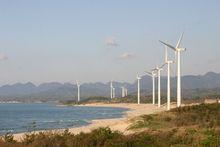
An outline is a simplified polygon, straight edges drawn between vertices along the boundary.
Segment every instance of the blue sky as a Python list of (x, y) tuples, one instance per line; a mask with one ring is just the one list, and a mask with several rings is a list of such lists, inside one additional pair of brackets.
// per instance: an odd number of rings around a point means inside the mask
[[(220, 72), (219, 56), (220, 54), (220, 42), (219, 38), (220, 30), (220, 1), (216, 0), (187, 0), (183, 1), (177, 0), (136, 0), (74, 0), (2, 0), (0, 3), (0, 38), (0, 85), (31, 81), (37, 84), (44, 82), (58, 81), (59, 82), (73, 82), (77, 79), (82, 82), (94, 82), (99, 81), (106, 82), (113, 78), (114, 80), (134, 82), (137, 72), (143, 72), (163, 63), (164, 48), (157, 40), (167, 40), (171, 43), (175, 44), (182, 31), (184, 31), (183, 47), (187, 47), (187, 51), (182, 54), (182, 70), (184, 75), (193, 74), (203, 74), (209, 71)], [(175, 75), (175, 66), (173, 68), (173, 75)], [(172, 58), (173, 52), (169, 51)]]

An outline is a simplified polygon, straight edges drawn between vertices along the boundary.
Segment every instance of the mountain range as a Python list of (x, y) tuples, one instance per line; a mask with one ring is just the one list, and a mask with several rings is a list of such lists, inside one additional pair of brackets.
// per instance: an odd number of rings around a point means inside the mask
[[(4, 85), (0, 87), (0, 101), (10, 101), (14, 100), (19, 101), (52, 101), (67, 100), (76, 99), (77, 95), (77, 86), (73, 84), (69, 83), (60, 83), (56, 82), (48, 83), (44, 83), (37, 86), (30, 82), (24, 84), (18, 83), (11, 85)], [(192, 75), (182, 76), (182, 82), (183, 96), (189, 98), (202, 95), (202, 96), (206, 96), (206, 94), (218, 94), (218, 91), (220, 91), (220, 73), (209, 72), (204, 75), (196, 75), (198, 76)], [(81, 85), (81, 95), (83, 98), (94, 97), (109, 97), (110, 93), (110, 83), (104, 83), (99, 82), (95, 83), (85, 83)], [(116, 90), (116, 96), (121, 96), (121, 87), (123, 86), (127, 88), (129, 94), (135, 94), (137, 87), (137, 80), (132, 83), (120, 82), (114, 82), (113, 85)], [(152, 78), (148, 75), (142, 77), (141, 82), (141, 95), (150, 95), (152, 90)], [(176, 76), (171, 78), (172, 95), (175, 96), (176, 84)], [(166, 77), (161, 77), (161, 85), (162, 93), (165, 93), (166, 87)]]

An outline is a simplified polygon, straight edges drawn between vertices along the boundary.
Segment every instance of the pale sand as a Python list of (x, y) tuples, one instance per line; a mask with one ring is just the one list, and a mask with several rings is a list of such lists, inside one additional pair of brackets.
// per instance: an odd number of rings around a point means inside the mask
[[(110, 104), (97, 103), (93, 104), (89, 104), (83, 105), (81, 106), (104, 107), (111, 107), (128, 108), (129, 110), (124, 114), (123, 118), (109, 119), (105, 119), (93, 120), (91, 123), (91, 124), (84, 126), (75, 128), (71, 128), (68, 130), (72, 133), (77, 134), (81, 132), (87, 133), (94, 129), (96, 129), (100, 127), (109, 127), (113, 130), (117, 130), (124, 133), (124, 134), (128, 134), (132, 133), (131, 131), (127, 130), (128, 126), (131, 124), (130, 119), (140, 115), (157, 113), (166, 110), (166, 106), (164, 105), (160, 107), (162, 108), (158, 108), (157, 105), (147, 104), (139, 104), (141, 105), (135, 104), (122, 103), (118, 104)], [(22, 136), (26, 133), (20, 133), (18, 134), (14, 134), (14, 135), (15, 140), (19, 140), (18, 141), (22, 139)], [(63, 129), (55, 129), (57, 130), (52, 130), (55, 131), (63, 131)], [(171, 105), (172, 108), (175, 107), (175, 103)]]

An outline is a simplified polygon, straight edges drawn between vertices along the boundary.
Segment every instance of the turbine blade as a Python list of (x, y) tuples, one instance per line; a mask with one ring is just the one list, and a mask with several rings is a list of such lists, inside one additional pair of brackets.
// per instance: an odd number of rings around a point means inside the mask
[(165, 46), (165, 62), (169, 61), (168, 60), (168, 50), (166, 44)]
[(151, 74), (151, 72), (145, 71), (145, 73), (150, 74)]
[(146, 74), (150, 76), (152, 76), (152, 73), (147, 71), (145, 71)]
[(157, 68), (155, 68), (150, 71), (154, 72), (157, 71)]
[(179, 48), (183, 37), (184, 32), (183, 32), (180, 37), (176, 46), (176, 48)]
[(169, 44), (159, 40), (159, 42), (160, 42), (165, 45), (174, 50), (175, 52), (176, 50), (176, 48)]
[(166, 64), (167, 63), (163, 64), (160, 68), (163, 68)]

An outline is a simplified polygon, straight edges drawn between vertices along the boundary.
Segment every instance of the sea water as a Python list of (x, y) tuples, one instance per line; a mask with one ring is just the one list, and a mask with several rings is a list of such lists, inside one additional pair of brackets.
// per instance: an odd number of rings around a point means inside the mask
[(8, 133), (14, 133), (27, 132), (41, 130), (64, 128), (78, 127), (80, 126), (87, 125), (93, 120), (100, 119), (117, 118), (121, 118), (128, 109), (123, 108), (103, 107), (98, 107), (76, 106), (58, 106), (53, 103), (0, 103), (0, 135)]

